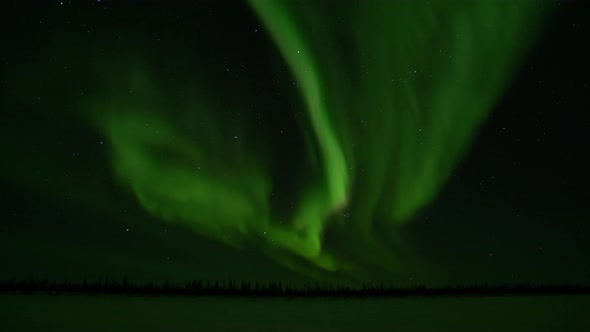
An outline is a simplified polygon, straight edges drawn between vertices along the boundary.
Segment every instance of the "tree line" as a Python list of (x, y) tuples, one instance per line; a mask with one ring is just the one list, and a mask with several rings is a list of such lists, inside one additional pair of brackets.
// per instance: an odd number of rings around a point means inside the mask
[(116, 280), (107, 278), (91, 282), (84, 279), (80, 282), (37, 280), (13, 280), (0, 282), (0, 292), (7, 293), (44, 293), (55, 294), (116, 295), (151, 295), (174, 296), (267, 297), (371, 297), (446, 296), (465, 296), (552, 295), (575, 294), (590, 294), (590, 286), (578, 285), (532, 285), (528, 284), (512, 285), (460, 285), (452, 287), (435, 288), (424, 286), (402, 288), (381, 284), (366, 284), (359, 287), (316, 283), (298, 286), (283, 283), (279, 281), (271, 282), (264, 282), (206, 281), (194, 280), (182, 285), (166, 281), (162, 283), (131, 283), (126, 277), (120, 280)]

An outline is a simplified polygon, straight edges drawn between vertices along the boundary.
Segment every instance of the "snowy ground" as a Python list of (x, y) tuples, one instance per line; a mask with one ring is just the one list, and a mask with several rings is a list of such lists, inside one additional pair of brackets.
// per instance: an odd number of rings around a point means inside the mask
[(489, 331), (590, 331), (590, 296), (481, 297), (440, 298), (358, 299), (250, 299), (158, 297), (16, 295), (0, 295), (0, 331), (158, 331), (310, 331), (476, 331), (480, 332)]

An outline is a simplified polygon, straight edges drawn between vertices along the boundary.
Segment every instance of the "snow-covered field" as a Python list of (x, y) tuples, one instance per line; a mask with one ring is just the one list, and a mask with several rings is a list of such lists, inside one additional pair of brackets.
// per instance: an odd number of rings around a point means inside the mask
[(590, 296), (481, 297), (435, 298), (361, 299), (275, 299), (156, 297), (92, 296), (64, 295), (60, 296), (44, 295), (5, 295), (0, 295), (0, 331), (143, 331), (310, 331), (467, 331), (471, 332), (542, 331), (590, 331)]

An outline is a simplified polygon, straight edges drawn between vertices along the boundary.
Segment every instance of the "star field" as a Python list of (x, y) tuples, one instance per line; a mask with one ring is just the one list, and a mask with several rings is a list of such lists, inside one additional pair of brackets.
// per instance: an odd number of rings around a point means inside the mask
[(586, 198), (590, 121), (587, 115), (589, 79), (586, 13), (588, 5), (574, 3), (471, 1), (330, 1), (323, 3), (253, 0), (246, 2), (205, 1), (134, 4), (99, 0), (9, 4), (2, 15), (6, 51), (0, 56), (2, 127), (2, 210), (0, 274), (13, 278), (92, 278), (128, 275), (134, 279), (205, 279), (375, 281), (436, 285), (488, 282), (588, 282), (590, 275)]

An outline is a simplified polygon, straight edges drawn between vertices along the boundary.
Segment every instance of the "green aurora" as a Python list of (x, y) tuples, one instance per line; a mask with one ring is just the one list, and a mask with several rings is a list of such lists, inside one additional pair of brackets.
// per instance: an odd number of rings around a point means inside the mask
[[(337, 275), (359, 280), (371, 275), (402, 275), (413, 246), (402, 237), (404, 224), (436, 197), (503, 91), (534, 40), (546, 9), (533, 1), (320, 1), (278, 1), (250, 0), (250, 4), (277, 50), (268, 75), (286, 65), (290, 73), (276, 76), (293, 80), (279, 83), (297, 89), (284, 91), (292, 102), (288, 109), (298, 114), (290, 125), (298, 131), (299, 144), (285, 145), (280, 128), (262, 127), (255, 119), (234, 115), (256, 97), (248, 86), (215, 87), (216, 78), (197, 57), (189, 60), (204, 67), (172, 79), (154, 67), (155, 60), (140, 52), (129, 55), (107, 50), (99, 57), (85, 56), (80, 65), (98, 77), (95, 90), (72, 98), (70, 118), (89, 124), (108, 144), (113, 172), (146, 210), (164, 222), (180, 223), (200, 234), (239, 248), (256, 248), (292, 269), (315, 276)], [(84, 193), (84, 184), (78, 182), (79, 201), (105, 202), (100, 193)], [(73, 52), (72, 46), (55, 44), (53, 51), (59, 54)], [(34, 183), (29, 186), (58, 194), (62, 189)], [(180, 98), (170, 96), (177, 90), (189, 91)]]

